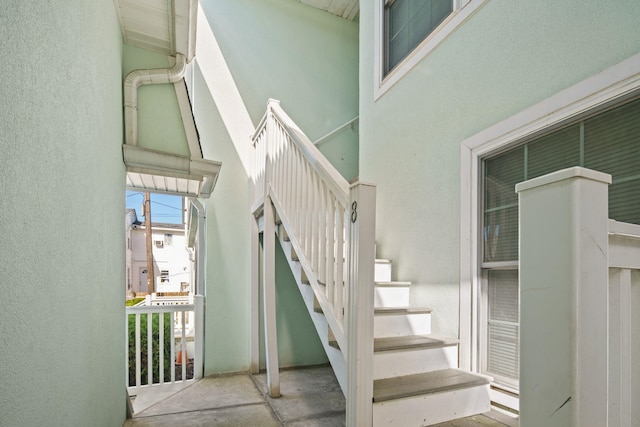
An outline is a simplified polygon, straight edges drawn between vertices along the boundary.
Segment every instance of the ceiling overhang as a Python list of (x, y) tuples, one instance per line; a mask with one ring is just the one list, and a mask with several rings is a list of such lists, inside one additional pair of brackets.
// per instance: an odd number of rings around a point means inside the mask
[(349, 20), (353, 20), (359, 12), (359, 0), (299, 0), (303, 3), (318, 9), (320, 9), (332, 14)]
[(197, 0), (181, 0), (177, 1), (165, 0), (115, 0), (119, 20), (125, 44), (138, 47), (170, 56), (178, 54), (184, 55), (189, 63), (195, 55), (195, 32), (197, 16)]

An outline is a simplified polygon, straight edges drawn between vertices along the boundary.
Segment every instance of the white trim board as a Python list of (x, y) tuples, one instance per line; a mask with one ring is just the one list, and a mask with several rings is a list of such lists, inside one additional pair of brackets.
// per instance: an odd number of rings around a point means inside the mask
[(479, 251), (481, 242), (479, 237), (478, 222), (481, 207), (478, 184), (480, 175), (480, 160), (489, 154), (497, 152), (540, 132), (558, 126), (567, 121), (632, 96), (640, 89), (640, 53), (629, 58), (562, 91), (462, 141), (461, 146), (460, 287), (460, 368), (478, 371), (478, 292), (480, 281)]
[(398, 81), (460, 26), (470, 18), (480, 6), (489, 0), (453, 0), (454, 11), (439, 25), (392, 70), (385, 77), (384, 72), (384, 14), (385, 0), (376, 0), (374, 15), (374, 22), (375, 26), (374, 33), (374, 102), (385, 93)]

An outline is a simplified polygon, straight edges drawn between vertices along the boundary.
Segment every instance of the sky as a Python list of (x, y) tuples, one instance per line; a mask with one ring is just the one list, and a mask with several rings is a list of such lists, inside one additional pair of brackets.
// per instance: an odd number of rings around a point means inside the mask
[[(181, 224), (183, 219), (182, 210), (182, 197), (178, 196), (156, 193), (150, 193), (151, 201), (151, 212), (152, 222), (156, 222), (177, 224)], [(143, 208), (144, 196), (143, 192), (135, 191), (126, 191), (126, 208), (131, 209), (135, 209), (139, 221), (144, 221)]]

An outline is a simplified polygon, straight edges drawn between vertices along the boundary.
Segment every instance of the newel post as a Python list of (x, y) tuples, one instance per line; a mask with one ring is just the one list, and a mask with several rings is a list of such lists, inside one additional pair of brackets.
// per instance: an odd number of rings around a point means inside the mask
[(347, 351), (347, 373), (346, 426), (372, 426), (373, 372), (373, 334), (375, 239), (375, 185), (357, 182), (350, 189), (349, 238), (349, 256), (346, 319)]
[(607, 426), (608, 341), (608, 186), (611, 182), (610, 175), (578, 167), (573, 167), (518, 184), (515, 188), (519, 195), (520, 332), (520, 425), (524, 427), (545, 426)]

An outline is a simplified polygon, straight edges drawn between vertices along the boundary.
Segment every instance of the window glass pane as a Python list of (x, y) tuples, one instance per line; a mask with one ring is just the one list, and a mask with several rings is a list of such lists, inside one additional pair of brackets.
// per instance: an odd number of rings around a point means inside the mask
[(485, 262), (518, 260), (518, 200), (515, 191), (515, 184), (524, 181), (524, 147), (519, 147), (508, 152), (484, 161), (485, 176), (484, 189), (484, 222), (483, 226), (484, 258)]
[(389, 72), (431, 33), (453, 10), (452, 0), (396, 0), (390, 6), (385, 7), (385, 17), (386, 57), (385, 74)]
[(640, 224), (640, 179), (636, 179), (630, 181), (615, 183), (609, 187), (609, 217), (618, 221)]
[(576, 124), (566, 128), (562, 129), (540, 138), (527, 145), (527, 179), (538, 177), (559, 170), (580, 165), (580, 125)]
[(519, 313), (518, 270), (493, 270), (488, 272), (488, 315), (487, 336), (488, 340), (487, 351), (487, 373), (498, 375), (511, 379), (517, 380), (519, 376)]
[(609, 189), (609, 216), (615, 220), (640, 224), (640, 99), (589, 119), (584, 122), (584, 147), (585, 167), (611, 174), (613, 178), (613, 182)]

